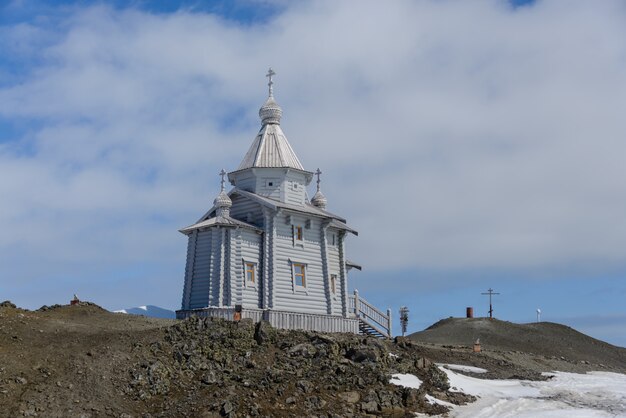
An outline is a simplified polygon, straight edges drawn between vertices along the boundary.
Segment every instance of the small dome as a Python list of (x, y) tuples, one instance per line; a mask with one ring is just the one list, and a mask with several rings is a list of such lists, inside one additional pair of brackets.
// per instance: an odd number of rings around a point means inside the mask
[(327, 205), (327, 200), (326, 198), (320, 190), (318, 190), (315, 194), (311, 200), (311, 204), (321, 209), (325, 209)]
[(219, 194), (215, 199), (214, 201), (214, 205), (218, 208), (230, 208), (232, 205), (232, 201), (228, 195), (222, 190)]
[(273, 95), (270, 95), (267, 100), (259, 110), (259, 115), (262, 121), (262, 125), (269, 124), (280, 124), (282, 113), (282, 109), (274, 99)]

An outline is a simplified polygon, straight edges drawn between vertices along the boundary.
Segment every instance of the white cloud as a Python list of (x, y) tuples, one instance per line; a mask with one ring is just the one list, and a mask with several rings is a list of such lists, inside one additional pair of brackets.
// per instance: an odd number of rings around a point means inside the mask
[(40, 276), (48, 264), (59, 275), (71, 265), (77, 275), (84, 263), (121, 265), (131, 258), (179, 263), (182, 276), (185, 241), (175, 230), (194, 221), (209, 205), (217, 189), (219, 168), (234, 169), (258, 130), (257, 110), (265, 95), (263, 76), (268, 64), (277, 69), (276, 96), (284, 109), (283, 128), (306, 167), (325, 171), (323, 187), (332, 210), (345, 216), (362, 234), (351, 242), (350, 255), (370, 268), (418, 267), (433, 269), (553, 267), (571, 263), (595, 265), (626, 264), (626, 225), (621, 221), (626, 210), (625, 119), (622, 115), (626, 98), (626, 11), (622, 2), (550, 1), (514, 10), (504, 1), (479, 1), (371, 2), (308, 2), (287, 5), (285, 11), (263, 25), (239, 25), (205, 14), (154, 15), (134, 10), (114, 10), (103, 6), (72, 10), (57, 28), (18, 25), (1, 29), (33, 63), (19, 81), (0, 85), (0, 118), (35, 122), (21, 142), (0, 143), (0, 229), (0, 275)]

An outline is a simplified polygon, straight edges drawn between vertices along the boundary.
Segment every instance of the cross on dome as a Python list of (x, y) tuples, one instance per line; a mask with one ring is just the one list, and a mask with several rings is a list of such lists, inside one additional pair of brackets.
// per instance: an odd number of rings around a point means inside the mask
[(223, 192), (225, 189), (225, 177), (227, 173), (224, 169), (222, 169), (219, 174), (221, 177), (221, 191)]
[(272, 78), (276, 73), (273, 71), (271, 67), (270, 67), (266, 76), (268, 79), (269, 97), (273, 97), (273, 84)]
[(320, 169), (318, 167), (315, 173), (315, 174), (317, 177), (317, 190), (319, 193), (320, 189), (320, 181), (321, 183), (320, 177), (322, 173)]
[(320, 177), (322, 173), (320, 169), (318, 168), (314, 174), (317, 176), (317, 190), (315, 194), (311, 200), (311, 204), (321, 209), (326, 209), (327, 204), (327, 200), (323, 193), (321, 192), (320, 188), (320, 184), (321, 182)]
[(225, 191), (225, 178), (226, 172), (223, 168), (219, 174), (221, 177), (221, 190), (217, 197), (216, 197), (214, 201), (214, 206), (217, 208), (216, 212), (217, 216), (229, 216), (229, 210), (232, 205), (232, 201)]
[(262, 121), (262, 125), (273, 124), (279, 125), (282, 114), (282, 109), (275, 100), (273, 94), (273, 86), (274, 82), (272, 77), (276, 74), (270, 67), (266, 76), (268, 80), (269, 97), (259, 111), (259, 115)]

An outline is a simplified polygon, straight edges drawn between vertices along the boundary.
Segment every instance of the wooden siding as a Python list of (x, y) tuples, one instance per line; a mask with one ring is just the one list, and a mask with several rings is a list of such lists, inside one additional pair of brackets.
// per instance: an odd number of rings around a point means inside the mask
[(213, 235), (211, 229), (198, 232), (194, 250), (194, 256), (192, 260), (192, 274), (189, 304), (190, 309), (206, 307), (209, 303), (209, 293), (212, 262)]
[[(339, 231), (335, 229), (330, 228), (327, 233), (328, 241), (327, 251), (328, 257), (328, 274), (330, 280), (330, 275), (336, 275), (335, 291), (334, 295), (331, 291), (331, 302), (333, 313), (338, 314), (343, 313), (342, 300), (341, 270), (339, 248), (338, 246), (339, 238)], [(332, 234), (335, 234), (335, 245), (332, 245)]]
[(345, 240), (346, 234), (344, 230), (339, 233), (339, 239), (338, 243), (339, 251), (340, 284), (341, 294), (342, 315), (346, 318), (349, 314), (348, 309), (348, 299), (347, 270), (345, 264)]
[(193, 276), (193, 271), (197, 238), (198, 234), (197, 230), (191, 233), (188, 237), (187, 255), (185, 271), (185, 275), (183, 292), (182, 307), (184, 309), (190, 309), (190, 299)]
[(220, 240), (221, 230), (218, 228), (210, 228), (211, 236), (210, 271), (211, 281), (209, 287), (209, 303), (205, 306), (219, 306), (219, 286), (220, 264)]
[(263, 212), (260, 204), (238, 195), (235, 194), (231, 197), (233, 204), (230, 210), (230, 216), (234, 218), (254, 225), (262, 228), (264, 224)]
[(300, 172), (289, 171), (285, 177), (282, 187), (282, 201), (293, 204), (301, 205), (305, 203), (306, 189), (306, 179), (304, 174)]
[[(260, 308), (261, 294), (261, 274), (262, 264), (260, 263), (261, 247), (261, 236), (253, 231), (241, 230), (240, 233), (241, 238), (238, 251), (239, 255), (236, 261), (236, 272), (232, 275), (235, 279), (234, 281), (241, 294), (237, 304), (241, 304), (245, 308)], [(256, 267), (255, 276), (255, 281), (254, 286), (246, 282), (244, 271), (244, 262), (250, 262), (255, 263)]]
[[(288, 216), (283, 215), (276, 217), (276, 238), (273, 248), (275, 255), (274, 278), (274, 309), (307, 313), (326, 314), (328, 309), (325, 288), (325, 281), (321, 255), (320, 231), (321, 224), (319, 219), (311, 218), (292, 214)], [(297, 288), (293, 282), (292, 271), (292, 263), (302, 263), (306, 265), (306, 288)], [(294, 243), (292, 225), (303, 225), (303, 244)], [(305, 228), (306, 220), (310, 220), (310, 228)]]

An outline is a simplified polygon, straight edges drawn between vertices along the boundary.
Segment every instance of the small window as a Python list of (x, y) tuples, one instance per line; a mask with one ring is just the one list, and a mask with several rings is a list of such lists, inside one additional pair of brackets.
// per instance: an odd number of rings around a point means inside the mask
[(251, 284), (255, 283), (255, 264), (253, 263), (246, 262), (245, 265), (245, 274), (246, 282)]
[(273, 182), (271, 181), (269, 182), (268, 183), (268, 187), (273, 187)]
[(336, 286), (337, 276), (336, 274), (332, 274), (330, 277), (330, 289), (332, 294), (336, 294)]
[(337, 245), (336, 242), (336, 235), (335, 233), (331, 233), (331, 244), (332, 246), (336, 246)]
[(292, 186), (293, 190), (298, 190), (298, 183), (296, 183), (294, 182)]
[(305, 266), (304, 264), (297, 263), (293, 263), (293, 279), (296, 286), (305, 287), (306, 287)]
[(297, 242), (302, 242), (303, 240), (303, 230), (302, 226), (293, 226), (293, 233), (294, 241)]

